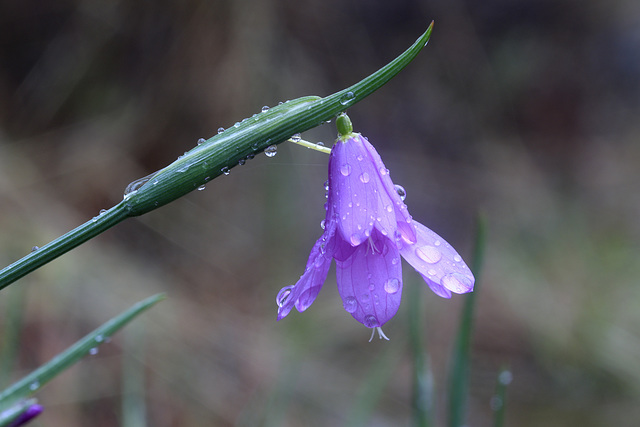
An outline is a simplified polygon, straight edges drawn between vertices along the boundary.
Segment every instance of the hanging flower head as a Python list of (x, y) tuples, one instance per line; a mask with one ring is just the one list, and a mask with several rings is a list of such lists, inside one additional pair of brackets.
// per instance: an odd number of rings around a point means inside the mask
[(294, 306), (301, 312), (307, 309), (316, 298), (326, 278), (332, 259), (336, 260), (338, 289), (345, 309), (360, 323), (379, 332), (381, 338), (386, 338), (380, 328), (397, 313), (401, 300), (402, 286), (401, 256), (420, 273), (431, 289), (441, 297), (450, 298), (452, 293), (465, 293), (473, 290), (474, 276), (455, 249), (433, 231), (413, 220), (404, 202), (404, 189), (394, 185), (379, 155), (367, 139), (353, 131), (349, 117), (342, 113), (336, 120), (339, 136), (331, 151), (329, 162), (328, 199), (325, 208), (324, 233), (311, 250), (305, 271), (295, 285), (284, 287), (277, 296), (278, 320), (286, 317)]

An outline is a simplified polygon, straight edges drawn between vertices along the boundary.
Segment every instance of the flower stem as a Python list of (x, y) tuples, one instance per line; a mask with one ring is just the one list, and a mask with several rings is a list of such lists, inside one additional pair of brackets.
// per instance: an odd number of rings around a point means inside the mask
[(290, 142), (300, 145), (304, 147), (318, 151), (326, 154), (330, 154), (331, 153), (331, 149), (327, 147), (301, 139), (297, 140), (291, 139), (286, 140)]

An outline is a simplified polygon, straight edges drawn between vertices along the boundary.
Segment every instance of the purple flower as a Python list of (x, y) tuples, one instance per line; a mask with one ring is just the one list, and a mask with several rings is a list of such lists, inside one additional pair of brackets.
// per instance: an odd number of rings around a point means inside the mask
[(23, 412), (16, 417), (9, 425), (9, 427), (16, 427), (25, 425), (42, 413), (43, 409), (42, 405), (36, 404), (32, 404)]
[(340, 136), (332, 148), (329, 161), (328, 198), (325, 208), (324, 233), (311, 250), (305, 271), (295, 285), (284, 287), (277, 296), (278, 320), (287, 316), (294, 306), (301, 312), (307, 309), (316, 298), (326, 278), (332, 259), (336, 259), (338, 288), (345, 310), (366, 327), (377, 329), (381, 338), (385, 337), (380, 328), (397, 313), (401, 300), (402, 286), (401, 256), (420, 273), (431, 289), (441, 297), (450, 298), (452, 293), (465, 293), (473, 290), (474, 280), (473, 274), (453, 247), (427, 227), (413, 220), (399, 193), (400, 187), (394, 185), (379, 155), (367, 139), (353, 132), (347, 115), (340, 115), (337, 121)]

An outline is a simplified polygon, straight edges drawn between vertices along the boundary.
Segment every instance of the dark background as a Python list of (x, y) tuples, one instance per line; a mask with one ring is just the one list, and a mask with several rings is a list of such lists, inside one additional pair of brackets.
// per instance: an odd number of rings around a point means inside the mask
[[(405, 0), (81, 1), (10, 0), (0, 3), (0, 264), (6, 265), (120, 201), (125, 185), (166, 165), (202, 138), (280, 101), (306, 95), (327, 95), (357, 82), (401, 53), (435, 20), (431, 43), (396, 79), (349, 111), (355, 127), (375, 144), (396, 182), (406, 187), (411, 215), (443, 236), (470, 260), (476, 214), (484, 210), (489, 221), (489, 243), (476, 316), (468, 426), (491, 426), (490, 402), (499, 368), (509, 366), (514, 376), (508, 392), (508, 426), (633, 426), (640, 415), (640, 392), (639, 183), (640, 5), (637, 1), (554, 0), (414, 1)], [(411, 356), (408, 349), (407, 300), (384, 329), (392, 341), (367, 343), (369, 332), (344, 311), (336, 291), (333, 269), (319, 298), (309, 310), (276, 323), (275, 293), (299, 278), (314, 240), (321, 235), (327, 155), (283, 143), (274, 159), (261, 155), (161, 210), (125, 222), (1, 292), (0, 307), (24, 303), (19, 358), (12, 379), (42, 363), (137, 300), (164, 291), (169, 298), (93, 355), (55, 380), (37, 395), (47, 408), (36, 426), (111, 426), (120, 424), (124, 381), (123, 354), (136, 353), (132, 365), (144, 368), (149, 426), (318, 426), (351, 424), (363, 391), (384, 365), (391, 377), (365, 425), (393, 426), (410, 424)], [(446, 375), (462, 297), (444, 301), (426, 290), (419, 294), (426, 312), (425, 335), (435, 382), (438, 426), (444, 421)], [(330, 145), (336, 134), (332, 124), (304, 133), (303, 138)], [(405, 263), (405, 287), (426, 287)]]

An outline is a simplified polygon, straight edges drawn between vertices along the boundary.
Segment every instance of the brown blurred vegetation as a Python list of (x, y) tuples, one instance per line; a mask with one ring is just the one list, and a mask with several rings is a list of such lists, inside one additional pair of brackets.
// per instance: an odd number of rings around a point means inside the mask
[[(489, 218), (489, 245), (476, 318), (469, 426), (491, 426), (490, 401), (499, 367), (509, 365), (515, 378), (508, 392), (507, 423), (512, 426), (633, 426), (640, 415), (640, 299), (638, 250), (640, 239), (640, 115), (640, 3), (630, 0), (415, 1), (351, 0), (131, 1), (12, 0), (0, 2), (0, 263), (4, 266), (118, 202), (127, 183), (167, 165), (203, 137), (277, 102), (300, 96), (330, 94), (371, 73), (408, 47), (433, 19), (436, 23), (430, 44), (396, 79), (349, 111), (355, 127), (375, 144), (397, 182), (407, 188), (410, 212), (469, 257), (476, 213), (482, 209)], [(385, 328), (392, 341), (367, 343), (368, 332), (342, 310), (332, 272), (315, 305), (276, 324), (275, 294), (301, 274), (310, 248), (320, 232), (327, 157), (303, 148), (282, 144), (273, 160), (260, 156), (171, 205), (126, 222), (3, 291), (2, 312), (25, 296), (19, 358), (14, 377), (44, 362), (105, 320), (152, 293), (166, 292), (169, 298), (131, 328), (140, 365), (146, 374), (148, 422), (153, 426), (344, 426), (378, 359), (394, 346), (392, 377), (367, 425), (394, 426), (410, 424), (411, 360), (407, 344), (407, 304)], [(119, 426), (123, 353), (131, 350), (120, 336), (50, 384), (37, 395), (46, 407), (41, 426)], [(442, 423), (448, 361), (462, 297), (443, 301), (425, 290), (422, 294), (427, 312), (426, 338), (437, 389), (438, 426)], [(329, 125), (303, 134), (306, 139), (330, 143), (336, 131)], [(406, 286), (421, 286), (416, 273), (405, 265)]]

